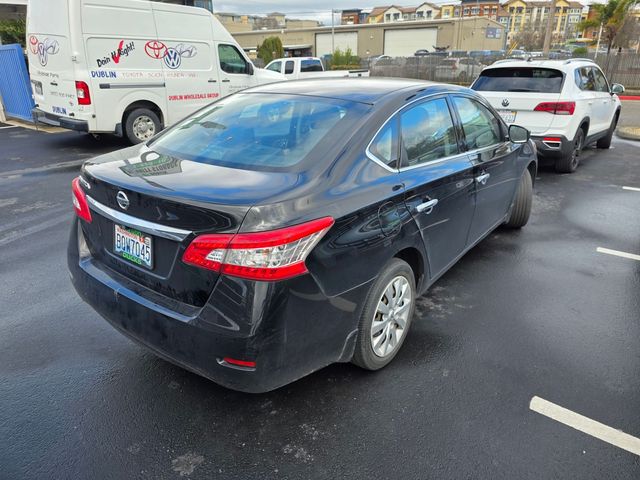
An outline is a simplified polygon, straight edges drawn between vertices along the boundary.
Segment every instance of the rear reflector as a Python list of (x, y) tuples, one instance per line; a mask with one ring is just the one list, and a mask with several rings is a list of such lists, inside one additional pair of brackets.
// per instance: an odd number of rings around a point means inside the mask
[(311, 251), (334, 223), (333, 217), (326, 217), (302, 224), (277, 230), (253, 233), (225, 234), (207, 234), (196, 237), (184, 253), (183, 259), (185, 263), (208, 269), (228, 275), (247, 279), (267, 281), (281, 280), (307, 273), (305, 261)]
[(575, 102), (542, 102), (535, 107), (533, 111), (546, 112), (558, 115), (573, 115), (575, 108)]
[(92, 222), (92, 219), (87, 199), (85, 194), (80, 185), (80, 177), (76, 177), (72, 182), (72, 198), (74, 209), (77, 215), (82, 219), (90, 223)]
[(232, 365), (250, 368), (255, 368), (256, 366), (256, 362), (254, 361), (248, 361), (235, 359), (228, 357), (224, 357), (223, 360), (224, 362), (229, 364)]
[(559, 137), (544, 137), (543, 140), (543, 142), (557, 143), (561, 143), (562, 141), (563, 140)]
[(75, 81), (76, 89), (76, 93), (79, 105), (91, 105), (91, 100), (89, 88), (86, 82), (80, 81)]

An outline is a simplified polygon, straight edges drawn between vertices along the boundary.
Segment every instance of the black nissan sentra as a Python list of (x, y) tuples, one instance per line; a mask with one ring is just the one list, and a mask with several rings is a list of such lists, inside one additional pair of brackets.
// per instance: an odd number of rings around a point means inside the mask
[(525, 128), (506, 125), (484, 99), (470, 89), (415, 81), (383, 79), (336, 79), (289, 82), (252, 88), (217, 101), (145, 143), (87, 161), (73, 184), (73, 202), (77, 215), (71, 233), (67, 258), (73, 283), (80, 296), (117, 329), (164, 358), (229, 388), (250, 392), (264, 392), (286, 384), (334, 362), (352, 362), (371, 371), (385, 366), (395, 357), (408, 334), (417, 298), (465, 253), (498, 226), (522, 227), (528, 220), (537, 165), (535, 149)]

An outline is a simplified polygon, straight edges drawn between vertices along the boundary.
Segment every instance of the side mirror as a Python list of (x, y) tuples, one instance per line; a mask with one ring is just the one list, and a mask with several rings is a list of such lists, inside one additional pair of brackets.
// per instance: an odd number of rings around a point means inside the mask
[(246, 70), (246, 74), (251, 75), (255, 74), (254, 73), (254, 65), (250, 62), (248, 62), (247, 65)]
[(614, 94), (620, 94), (625, 92), (625, 89), (623, 85), (616, 83), (614, 83), (611, 87), (611, 93)]
[(523, 127), (516, 125), (510, 125), (508, 129), (509, 140), (515, 144), (523, 144), (528, 142), (530, 137), (530, 131)]

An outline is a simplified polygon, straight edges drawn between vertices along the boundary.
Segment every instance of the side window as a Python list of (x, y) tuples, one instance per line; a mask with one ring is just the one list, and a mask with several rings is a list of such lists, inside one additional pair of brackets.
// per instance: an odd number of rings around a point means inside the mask
[(292, 60), (285, 62), (285, 74), (293, 74), (294, 72), (294, 61), (290, 61)]
[(323, 71), (322, 63), (318, 60), (302, 60), (301, 65), (301, 72), (316, 72)]
[(276, 61), (267, 66), (267, 70), (269, 70), (280, 73), (281, 71), (281, 66), (282, 62), (278, 61)]
[(498, 144), (502, 139), (502, 131), (498, 119), (485, 106), (474, 100), (464, 97), (454, 97), (454, 103), (458, 112), (461, 121), (466, 142), (468, 149), (472, 150)]
[(409, 167), (447, 157), (458, 153), (458, 145), (454, 126), (447, 102), (444, 98), (428, 101), (412, 107), (401, 113), (400, 129), (401, 133), (403, 154), (402, 167)]
[(581, 68), (577, 69), (575, 74), (576, 78), (576, 82), (579, 88), (584, 91), (596, 91), (595, 78), (592, 69), (585, 67)]
[(218, 46), (218, 50), (220, 62), (220, 67), (224, 72), (232, 74), (246, 74), (247, 70), (247, 62), (234, 45), (220, 44)]
[(397, 117), (394, 117), (385, 125), (372, 142), (369, 148), (370, 153), (391, 168), (397, 168), (398, 152), (398, 146)]
[(595, 85), (595, 90), (598, 92), (604, 92), (609, 93), (609, 86), (606, 79), (601, 71), (597, 68), (591, 67), (593, 73)]

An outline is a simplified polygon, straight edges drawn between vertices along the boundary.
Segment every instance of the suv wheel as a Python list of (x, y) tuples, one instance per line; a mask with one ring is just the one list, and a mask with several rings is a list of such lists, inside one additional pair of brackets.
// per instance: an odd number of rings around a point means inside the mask
[(598, 140), (596, 144), (597, 148), (602, 149), (606, 149), (610, 148), (613, 135), (615, 131), (618, 122), (619, 114), (617, 111), (613, 119), (606, 136)]
[(578, 167), (580, 160), (580, 156), (584, 143), (585, 136), (583, 128), (579, 128), (572, 143), (572, 147), (570, 151), (556, 161), (555, 166), (555, 170), (559, 173), (573, 173)]

